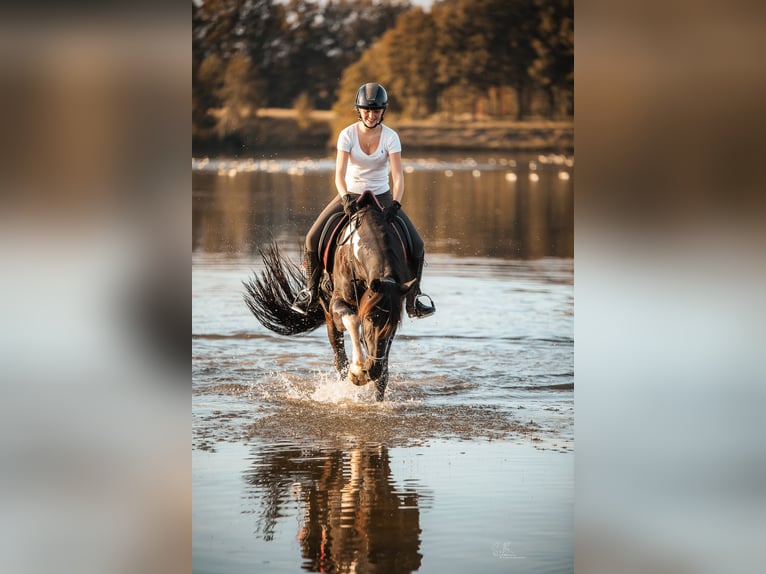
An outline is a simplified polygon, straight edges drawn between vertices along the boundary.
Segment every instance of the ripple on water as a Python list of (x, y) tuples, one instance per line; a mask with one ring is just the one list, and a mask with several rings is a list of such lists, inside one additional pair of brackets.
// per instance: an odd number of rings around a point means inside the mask
[(392, 446), (422, 444), (428, 440), (449, 438), (462, 440), (519, 438), (526, 441), (546, 435), (547, 431), (521, 411), (496, 405), (468, 404), (434, 404), (422, 399), (423, 391), (416, 392), (416, 385), (391, 385), (385, 401), (375, 402), (372, 385), (358, 387), (330, 376), (322, 376), (311, 384), (279, 374), (264, 385), (216, 385), (197, 392), (198, 400), (210, 393), (239, 396), (239, 405), (246, 404), (247, 408), (231, 416), (231, 409), (207, 410), (206, 415), (195, 420), (195, 445), (205, 444), (210, 447), (209, 442), (256, 439), (268, 443), (278, 443), (299, 438), (312, 444), (346, 447), (352, 444), (382, 443)]

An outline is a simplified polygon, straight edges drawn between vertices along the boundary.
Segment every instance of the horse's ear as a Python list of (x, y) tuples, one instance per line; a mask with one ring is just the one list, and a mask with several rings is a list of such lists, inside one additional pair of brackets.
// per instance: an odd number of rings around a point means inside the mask
[(417, 281), (417, 277), (405, 283), (400, 286), (400, 291), (402, 295), (403, 295), (410, 291), (410, 289), (414, 286)]
[(373, 196), (372, 191), (364, 190), (357, 200), (357, 205), (360, 209), (370, 203), (370, 201)]

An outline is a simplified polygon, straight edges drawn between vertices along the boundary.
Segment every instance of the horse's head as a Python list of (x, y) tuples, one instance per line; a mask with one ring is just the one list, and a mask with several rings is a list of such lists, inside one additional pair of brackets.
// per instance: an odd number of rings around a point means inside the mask
[(404, 297), (413, 286), (416, 279), (401, 284), (393, 276), (387, 276), (380, 279), (372, 279), (360, 302), (358, 313), (362, 329), (362, 334), (368, 354), (364, 370), (368, 372), (370, 378), (375, 380), (380, 377), (387, 365), (388, 353), (392, 341), (396, 333), (402, 314)]

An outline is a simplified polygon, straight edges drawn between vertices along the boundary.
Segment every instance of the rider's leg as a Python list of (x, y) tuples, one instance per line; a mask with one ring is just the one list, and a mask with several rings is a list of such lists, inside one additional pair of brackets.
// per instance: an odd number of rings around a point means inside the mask
[(409, 218), (404, 211), (404, 209), (400, 209), (398, 215), (404, 222), (407, 226), (412, 242), (412, 252), (409, 259), (410, 269), (413, 276), (417, 278), (417, 282), (408, 293), (406, 299), (406, 310), (409, 317), (416, 317), (420, 318), (432, 315), (436, 310), (435, 305), (429, 296), (421, 292), (420, 288), (425, 255), (424, 248), (424, 242)]
[(306, 250), (304, 262), (306, 269), (306, 287), (297, 294), (296, 298), (291, 307), (295, 311), (303, 315), (307, 315), (311, 311), (315, 309), (318, 301), (318, 285), (322, 270), (317, 252)]
[(407, 294), (406, 299), (406, 310), (409, 317), (415, 317), (420, 318), (432, 315), (436, 309), (431, 297), (421, 292), (420, 285), (422, 277), (422, 271), (424, 263), (424, 254), (417, 258), (413, 256), (413, 274), (417, 279), (417, 281)]
[(329, 218), (335, 213), (342, 212), (343, 208), (340, 198), (337, 194), (319, 215), (306, 237), (305, 247), (306, 287), (298, 293), (291, 307), (296, 312), (305, 315), (315, 309), (318, 302), (318, 287), (322, 272), (322, 268), (319, 256), (319, 243), (322, 231)]

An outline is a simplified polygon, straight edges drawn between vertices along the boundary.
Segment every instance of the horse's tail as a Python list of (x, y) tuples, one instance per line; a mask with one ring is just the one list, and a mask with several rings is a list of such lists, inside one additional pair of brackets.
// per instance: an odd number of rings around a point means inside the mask
[(324, 313), (320, 305), (307, 315), (302, 315), (290, 308), (297, 294), (305, 285), (304, 277), (300, 267), (288, 258), (282, 256), (275, 242), (272, 242), (267, 249), (259, 249), (259, 253), (264, 263), (265, 269), (259, 274), (255, 274), (247, 282), (243, 282), (246, 292), (243, 296), (245, 304), (260, 323), (267, 328), (279, 334), (290, 336), (312, 331), (325, 322)]

